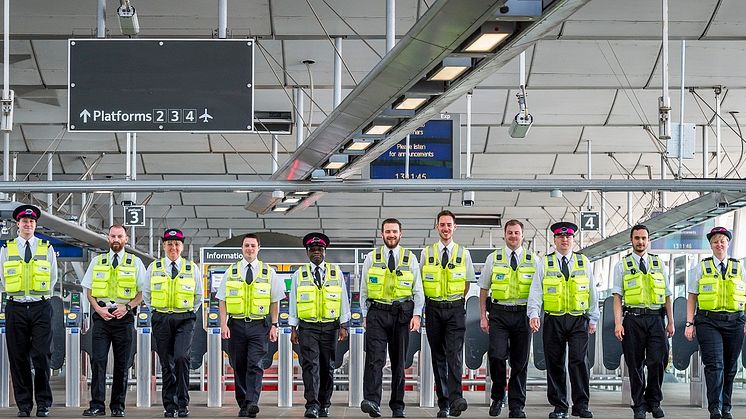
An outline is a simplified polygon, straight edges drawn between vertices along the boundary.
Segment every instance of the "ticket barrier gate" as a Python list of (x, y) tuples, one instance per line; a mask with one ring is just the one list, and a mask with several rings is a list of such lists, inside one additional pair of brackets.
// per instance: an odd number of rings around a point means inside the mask
[(80, 301), (80, 293), (74, 292), (71, 295), (70, 309), (65, 316), (65, 404), (66, 407), (80, 407), (81, 389), (85, 387), (85, 382), (81, 383), (81, 367), (80, 363), (81, 355), (80, 340), (81, 336), (82, 316)]
[(7, 297), (6, 293), (2, 293), (2, 304), (0, 307), (0, 383), (0, 408), (6, 408), (10, 406), (10, 379), (9, 362), (6, 338), (6, 322), (4, 309)]
[(153, 373), (152, 368), (151, 346), (152, 344), (151, 311), (146, 305), (142, 304), (137, 315), (135, 324), (136, 328), (136, 343), (137, 347), (136, 356), (136, 388), (137, 396), (136, 407), (151, 407), (152, 401), (155, 397), (156, 383), (156, 379)]
[(207, 407), (222, 407), (223, 373), (223, 354), (218, 302), (217, 298), (211, 298), (208, 309), (207, 322)]
[(419, 369), (419, 381), (420, 407), (427, 407), (431, 408), (435, 406), (434, 387), (434, 376), (432, 366), (432, 356), (427, 336), (426, 317), (426, 312), (424, 307), (421, 319), (421, 326), (420, 330), (421, 336), (420, 355), (418, 363)]
[(289, 319), (289, 296), (286, 291), (286, 298), (279, 302), (278, 335), (278, 407), (292, 407), (293, 379), (293, 351), (291, 339), (291, 328), (288, 323)]
[(363, 399), (363, 388), (364, 354), (364, 348), (365, 330), (363, 327), (363, 319), (358, 292), (352, 292), (350, 309), (351, 311), (351, 318), (349, 326), (349, 349), (350, 353), (348, 373), (349, 382), (348, 393), (348, 407), (359, 407)]

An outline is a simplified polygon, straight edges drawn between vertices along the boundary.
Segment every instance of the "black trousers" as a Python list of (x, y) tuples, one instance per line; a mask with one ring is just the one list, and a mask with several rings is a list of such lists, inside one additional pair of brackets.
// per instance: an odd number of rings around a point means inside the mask
[(589, 370), (586, 362), (589, 336), (587, 331), (589, 320), (584, 316), (573, 316), (568, 314), (559, 316), (554, 316), (546, 314), (544, 318), (543, 333), (543, 343), (547, 368), (548, 400), (551, 405), (565, 411), (569, 408), (567, 396), (565, 358), (567, 354), (569, 374), (572, 393), (573, 409), (579, 409), (588, 408), (589, 399)]
[(230, 338), (227, 343), (230, 345), (231, 363), (234, 369), (235, 381), (235, 397), (240, 408), (244, 408), (253, 403), (258, 403), (261, 391), (263, 374), (262, 361), (268, 350), (268, 321), (264, 319), (260, 320), (246, 321), (242, 319), (231, 319), (227, 322), (230, 330)]
[[(663, 382), (665, 367), (668, 361), (668, 340), (666, 334), (664, 317), (658, 314), (644, 315), (637, 315), (628, 313), (624, 315), (623, 324), (625, 334), (622, 345), (625, 362), (629, 371), (631, 391), (632, 407), (634, 409), (659, 406), (663, 398), (661, 387)], [(647, 381), (644, 371), (647, 367)]]
[(743, 314), (734, 320), (723, 320), (711, 318), (698, 313), (695, 318), (696, 332), (703, 361), (709, 412), (719, 408), (723, 411), (731, 411), (731, 402), (734, 378), (738, 367), (737, 361), (740, 356), (744, 339), (744, 325), (745, 319)]
[[(37, 408), (51, 408), (53, 398), (50, 383), (50, 368), (52, 337), (51, 321), (52, 315), (52, 307), (49, 300), (29, 303), (22, 303), (9, 300), (6, 309), (6, 333), (7, 345), (14, 395), (19, 411), (30, 411), (34, 404), (34, 389)], [(31, 369), (32, 363), (34, 370), (33, 377)]]
[(104, 320), (95, 312), (92, 316), (91, 397), (90, 407), (104, 409), (105, 405), (106, 381), (106, 373), (109, 349), (112, 346), (114, 364), (113, 371), (113, 378), (110, 403), (110, 409), (125, 409), (125, 402), (127, 387), (129, 360), (132, 351), (134, 324), (134, 316), (129, 313), (120, 319)]
[(442, 409), (447, 408), (456, 400), (463, 397), (462, 388), (463, 360), (463, 349), (465, 329), (465, 318), (466, 314), (463, 300), (451, 302), (437, 302), (426, 298), (426, 330), (431, 353), (438, 406)]
[(310, 323), (302, 321), (296, 330), (299, 336), (300, 358), (304, 388), (304, 397), (306, 401), (305, 407), (309, 408), (313, 406), (320, 408), (330, 408), (334, 382), (333, 377), (334, 371), (333, 362), (336, 356), (336, 347), (340, 326), (338, 322), (322, 323)]
[(409, 325), (413, 316), (414, 304), (413, 300), (400, 303), (396, 303), (391, 305), (381, 304), (373, 302), (368, 310), (366, 318), (366, 332), (365, 336), (366, 352), (363, 387), (364, 399), (375, 402), (380, 405), (382, 396), (382, 385), (383, 369), (386, 363), (386, 353), (387, 347), (391, 364), (391, 397), (389, 405), (392, 410), (404, 409), (404, 364), (409, 342)]
[[(488, 354), (490, 374), (492, 380), (491, 399), (495, 401), (502, 402), (506, 388), (508, 386), (508, 405), (510, 410), (523, 410), (526, 403), (526, 386), (531, 337), (526, 310), (526, 306), (502, 306), (488, 301), (489, 315), (489, 349)], [(507, 382), (507, 361), (509, 361), (511, 370), (509, 383)]]
[(164, 313), (154, 312), (152, 318), (153, 333), (156, 341), (156, 351), (159, 357), (162, 371), (162, 397), (164, 410), (173, 411), (186, 408), (189, 404), (190, 398), (188, 393), (189, 385), (190, 359), (193, 334), (196, 316), (194, 312), (168, 314)]

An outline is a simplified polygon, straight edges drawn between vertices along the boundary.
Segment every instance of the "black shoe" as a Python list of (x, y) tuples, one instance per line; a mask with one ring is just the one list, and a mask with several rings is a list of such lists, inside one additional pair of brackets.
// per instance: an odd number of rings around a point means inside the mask
[(322, 407), (324, 408), (320, 408), (318, 414), (319, 417), (329, 417), (330, 413), (330, 409), (327, 407)]
[(49, 413), (49, 409), (46, 407), (38, 407), (36, 412), (36, 416), (39, 417), (48, 417), (50, 412)]
[(23, 410), (19, 410), (17, 414), (17, 417), (30, 417), (30, 411)]
[(591, 411), (586, 408), (579, 408), (577, 409), (573, 408), (572, 411), (572, 416), (577, 416), (581, 418), (593, 418), (593, 415)]
[(509, 412), (509, 418), (526, 418), (526, 416), (525, 412), (521, 409), (511, 409)]
[(178, 417), (185, 418), (183, 417), (188, 417), (190, 413), (188, 409), (189, 408), (183, 407), (185, 408), (179, 408), (178, 411)]
[(730, 411), (723, 411), (722, 414), (722, 419), (733, 419), (733, 417)]
[(255, 415), (253, 417), (256, 417), (256, 414), (259, 413), (260, 409), (258, 405), (255, 403), (250, 403), (246, 408), (247, 412), (249, 415), (249, 417), (252, 417), (251, 414)]
[(405, 409), (397, 409), (392, 411), (392, 417), (395, 418), (406, 418), (406, 416), (404, 410)]
[(719, 409), (715, 409), (710, 412), (710, 419), (722, 419), (723, 417), (720, 410)]
[(502, 407), (502, 402), (500, 401), (492, 400), (489, 410), (488, 414), (492, 417), (496, 417), (500, 415)]
[(241, 408), (240, 408), (238, 413), (238, 417), (249, 417), (248, 408), (244, 407), (243, 407)]
[(106, 414), (105, 409), (101, 408), (89, 408), (85, 410), (84, 410), (82, 414), (82, 416), (90, 417), (93, 416), (105, 416)]
[(462, 412), (468, 410), (468, 405), (467, 401), (463, 398), (458, 398), (450, 405), (449, 414), (452, 416), (456, 417), (460, 416)]
[(658, 419), (661, 418), (665, 417), (665, 414), (662, 408), (658, 405), (659, 406), (654, 406), (649, 408), (648, 411), (651, 412), (653, 417)]
[(176, 411), (171, 410), (168, 410), (164, 411), (164, 417), (168, 417), (166, 418), (173, 417), (177, 417), (177, 415)]
[(111, 412), (111, 416), (114, 417), (124, 417), (125, 415), (124, 410), (122, 409), (112, 409)]
[(633, 418), (636, 419), (646, 419), (646, 409), (644, 408), (639, 408), (637, 409), (633, 409)]
[(370, 417), (375, 418), (380, 417), (381, 413), (380, 408), (378, 404), (372, 401), (368, 400), (363, 400), (361, 403), (361, 408), (362, 412), (367, 413)]
[(318, 407), (314, 406), (311, 406), (305, 410), (304, 417), (307, 418), (318, 418), (319, 416), (319, 411)]
[(562, 410), (555, 408), (555, 410), (554, 411), (549, 413), (549, 418), (565, 419), (569, 417), (567, 411)]
[(438, 417), (436, 418), (447, 418), (449, 415), (449, 409), (447, 408), (441, 408), (438, 412), (436, 416)]

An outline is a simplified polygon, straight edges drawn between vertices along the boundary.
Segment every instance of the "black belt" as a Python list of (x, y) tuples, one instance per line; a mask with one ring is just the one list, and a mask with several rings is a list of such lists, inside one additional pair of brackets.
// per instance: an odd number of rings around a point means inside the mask
[(233, 317), (231, 315), (230, 319), (236, 321), (242, 321), (247, 323), (256, 322), (265, 322), (267, 317), (258, 319), (253, 319), (245, 317), (241, 318)]
[(399, 310), (407, 303), (412, 302), (412, 300), (405, 300), (401, 301), (395, 301), (390, 304), (382, 303), (375, 301), (370, 301), (370, 307), (382, 310), (390, 311), (394, 311)]
[(441, 308), (445, 308), (462, 307), (464, 306), (464, 298), (452, 301), (437, 301), (429, 299), (427, 299), (427, 304), (430, 305)]
[(42, 300), (34, 301), (25, 301), (27, 302), (14, 301), (13, 297), (10, 297), (7, 301), (8, 303), (12, 303), (18, 305), (32, 305), (44, 303), (47, 303), (49, 300), (45, 298), (40, 299)]
[(490, 310), (497, 310), (509, 312), (524, 312), (528, 309), (526, 305), (505, 305), (497, 303), (493, 301), (490, 306)]
[(698, 310), (697, 314), (700, 314), (713, 319), (717, 320), (726, 321), (730, 321), (738, 319), (745, 314), (742, 312), (721, 312), (705, 310)]
[(625, 306), (623, 310), (626, 313), (637, 315), (664, 315), (664, 308), (655, 309), (643, 308), (627, 307)]

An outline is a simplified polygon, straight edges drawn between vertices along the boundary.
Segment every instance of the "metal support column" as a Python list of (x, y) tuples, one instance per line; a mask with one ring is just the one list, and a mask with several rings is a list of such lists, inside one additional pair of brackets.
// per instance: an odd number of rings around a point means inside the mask
[(334, 74), (333, 97), (333, 103), (334, 109), (341, 103), (342, 97), (341, 89), (342, 83), (342, 59), (341, 55), (342, 51), (342, 37), (335, 37), (334, 40), (335, 55), (334, 58)]
[(137, 396), (136, 407), (151, 407), (152, 402), (155, 397), (155, 377), (152, 370), (151, 341), (152, 331), (149, 320), (151, 312), (142, 306), (136, 322), (137, 327), (136, 342), (137, 347), (136, 370), (136, 388)]
[(689, 369), (690, 373), (690, 405), (703, 408), (707, 405), (706, 394), (706, 388), (704, 374), (704, 369), (699, 350), (692, 355)]
[(291, 327), (284, 326), (279, 329), (278, 338), (278, 355), (279, 359), (278, 372), (278, 407), (292, 407), (293, 379), (293, 355), (291, 339)]
[(434, 377), (432, 367), (432, 357), (427, 337), (427, 332), (426, 327), (421, 327), (421, 339), (420, 356), (418, 361), (420, 374), (419, 379), (420, 407), (434, 407)]
[(81, 354), (80, 349), (80, 327), (65, 327), (65, 348), (66, 352), (65, 365), (65, 407), (80, 407), (81, 388), (80, 384), (81, 380), (80, 358)]
[(304, 100), (304, 94), (302, 89), (299, 85), (294, 88), (295, 122), (296, 148), (300, 147), (304, 139), (304, 122), (303, 118)]
[(349, 348), (350, 354), (349, 380), (348, 399), (348, 407), (359, 407), (363, 399), (363, 386), (364, 356), (363, 348), (364, 344), (365, 329), (362, 327), (350, 327), (350, 344)]
[(395, 43), (395, 0), (386, 0), (386, 52), (390, 51), (394, 47)]
[[(207, 407), (222, 407), (222, 395), (223, 385), (222, 381), (223, 375), (223, 358), (221, 334), (221, 327), (208, 327), (207, 334)], [(211, 315), (216, 313), (209, 313)]]

